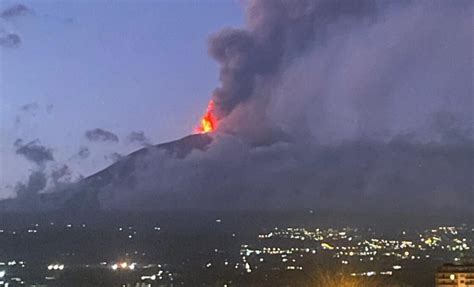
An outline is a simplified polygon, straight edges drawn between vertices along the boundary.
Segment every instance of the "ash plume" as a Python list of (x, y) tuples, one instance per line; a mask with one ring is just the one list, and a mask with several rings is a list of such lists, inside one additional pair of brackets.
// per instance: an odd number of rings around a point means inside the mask
[[(209, 53), (220, 65), (220, 85), (213, 93), (212, 97), (221, 132), (248, 134), (253, 137), (269, 129), (280, 130), (295, 137), (303, 137), (323, 143), (363, 138), (387, 141), (402, 134), (415, 134), (417, 139), (423, 141), (440, 140), (434, 133), (433, 118), (439, 113), (452, 113), (461, 123), (473, 122), (472, 71), (471, 49), (473, 36), (469, 11), (473, 9), (471, 1), (460, 1), (455, 4), (440, 1), (422, 2), (383, 3), (379, 1), (275, 1), (255, 0), (248, 3), (246, 27), (242, 29), (226, 28), (209, 39)], [(472, 128), (468, 133), (468, 137), (473, 138)]]
[(220, 86), (214, 90), (212, 97), (216, 105), (217, 115), (220, 119), (225, 117), (239, 105), (256, 96), (257, 85), (262, 81), (268, 80), (278, 72), (294, 57), (298, 56), (324, 37), (330, 25), (342, 18), (347, 21), (360, 21), (374, 14), (377, 2), (368, 0), (354, 2), (348, 1), (264, 1), (251, 1), (247, 11), (247, 24), (245, 29), (238, 29), (228, 28), (212, 36), (209, 41), (209, 54), (220, 63)]

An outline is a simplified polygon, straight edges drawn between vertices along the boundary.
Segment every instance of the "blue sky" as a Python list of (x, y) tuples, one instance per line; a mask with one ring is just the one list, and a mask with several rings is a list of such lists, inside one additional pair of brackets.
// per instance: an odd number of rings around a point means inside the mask
[[(205, 109), (212, 90), (218, 83), (217, 64), (207, 55), (207, 40), (209, 35), (227, 26), (243, 26), (243, 13), (239, 1), (27, 1), (21, 2), (33, 10), (35, 15), (27, 15), (0, 22), (2, 30), (16, 33), (22, 37), (22, 44), (17, 48), (0, 48), (0, 198), (11, 195), (15, 183), (26, 178), (33, 167), (23, 158), (15, 153), (13, 143), (18, 137), (27, 142), (37, 139), (44, 145), (53, 149), (55, 160), (51, 165), (68, 164), (74, 172), (87, 175), (111, 163), (105, 156), (113, 152), (125, 154), (140, 147), (129, 143), (124, 139), (132, 131), (143, 131), (155, 143), (177, 139), (190, 133)], [(119, 143), (89, 143), (84, 136), (85, 131), (94, 128), (102, 128), (118, 135), (120, 139)], [(81, 146), (88, 146), (92, 152), (89, 158), (80, 161), (73, 157)], [(21, 111), (22, 105), (36, 103), (37, 107), (28, 112)], [(17, 2), (4, 0), (0, 5), (1, 11)]]

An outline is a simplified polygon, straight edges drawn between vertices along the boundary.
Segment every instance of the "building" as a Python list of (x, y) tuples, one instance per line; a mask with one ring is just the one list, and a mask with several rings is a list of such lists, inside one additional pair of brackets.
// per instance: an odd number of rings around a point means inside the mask
[(436, 287), (474, 287), (474, 264), (445, 264), (439, 268), (438, 268), (435, 279)]

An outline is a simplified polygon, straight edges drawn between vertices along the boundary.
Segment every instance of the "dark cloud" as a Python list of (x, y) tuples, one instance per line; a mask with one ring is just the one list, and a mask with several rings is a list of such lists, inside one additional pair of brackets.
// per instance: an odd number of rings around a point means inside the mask
[(85, 133), (85, 137), (90, 141), (95, 142), (118, 142), (119, 140), (118, 136), (111, 132), (100, 128), (96, 128), (96, 129), (86, 131)]
[(0, 47), (11, 48), (15, 48), (19, 47), (21, 43), (21, 39), (19, 35), (14, 33), (4, 33), (0, 32)]
[(133, 143), (138, 143), (144, 145), (148, 144), (150, 140), (148, 139), (143, 131), (132, 131), (127, 137), (128, 142)]
[(221, 86), (214, 91), (213, 96), (219, 118), (223, 118), (240, 104), (258, 95), (255, 91), (257, 83), (266, 78), (274, 76), (288, 60), (302, 53), (316, 41), (321, 41), (330, 26), (342, 18), (346, 21), (361, 21), (368, 16), (373, 15), (376, 7), (375, 1), (367, 0), (354, 2), (344, 1), (262, 1), (250, 1), (247, 16), (247, 29), (226, 29), (212, 36), (209, 42), (209, 54), (220, 63), (220, 76)]
[(43, 171), (35, 171), (30, 174), (27, 183), (18, 183), (15, 189), (18, 199), (21, 200), (32, 198), (45, 188), (47, 183), (47, 177)]
[(51, 173), (51, 178), (55, 186), (62, 182), (68, 182), (71, 180), (72, 172), (68, 166), (64, 164), (53, 169), (53, 171)]
[[(220, 132), (259, 135), (266, 129), (280, 130), (295, 137), (325, 142), (349, 140), (355, 137), (385, 140), (407, 133), (414, 134), (417, 140), (430, 141), (438, 137), (434, 132), (432, 117), (438, 112), (452, 113), (462, 122), (472, 122), (472, 109), (473, 105), (470, 50), (472, 35), (469, 12), (473, 7), (470, 1), (461, 1), (455, 5), (447, 2), (421, 2), (383, 3), (379, 1), (277, 1), (254, 0), (249, 2), (246, 27), (242, 29), (225, 29), (211, 37), (208, 51), (220, 64), (220, 85), (212, 95), (220, 121)], [(464, 129), (472, 139), (474, 133)], [(451, 45), (445, 45), (447, 37)]]
[(22, 139), (18, 138), (19, 139), (16, 139), (13, 145), (15, 146), (13, 147), (19, 148), (23, 146), (24, 141)]
[(54, 105), (52, 104), (48, 104), (46, 107), (46, 111), (47, 113), (51, 113), (53, 111), (54, 107)]
[(19, 126), (26, 122), (27, 122), (28, 118), (33, 117), (35, 117), (40, 109), (40, 106), (35, 102), (34, 102), (22, 105), (19, 109), (19, 114), (15, 116), (15, 120), (14, 122), (16, 126)]
[[(22, 4), (15, 4), (5, 9), (0, 13), (0, 17), (7, 21), (11, 20), (18, 17), (30, 14), (33, 14), (33, 10)], [(0, 29), (0, 47), (9, 48), (17, 48), (22, 44), (22, 39), (18, 33), (5, 31), (1, 26)]]
[(34, 13), (33, 12), (33, 10), (22, 4), (15, 4), (5, 9), (0, 13), (0, 17), (9, 20), (17, 17), (26, 15)]
[(23, 140), (17, 139), (14, 144), (16, 150), (16, 154), (22, 155), (28, 160), (42, 167), (46, 162), (54, 160), (53, 153), (51, 149), (44, 146), (40, 144), (39, 140), (35, 140), (30, 142), (26, 144), (23, 144)]
[(90, 149), (88, 147), (82, 146), (81, 146), (78, 151), (77, 156), (79, 156), (79, 158), (84, 159), (89, 157), (90, 155)]
[(33, 113), (37, 112), (40, 108), (40, 107), (36, 102), (32, 102), (24, 105), (20, 107), (20, 111), (25, 112), (29, 112)]

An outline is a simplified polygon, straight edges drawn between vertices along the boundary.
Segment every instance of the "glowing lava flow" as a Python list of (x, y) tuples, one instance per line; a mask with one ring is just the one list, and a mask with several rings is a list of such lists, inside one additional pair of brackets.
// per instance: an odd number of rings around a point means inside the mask
[(201, 120), (200, 125), (196, 128), (196, 132), (201, 134), (208, 133), (214, 131), (217, 127), (217, 120), (214, 115), (213, 113), (214, 109), (214, 102), (211, 100), (208, 105), (207, 110), (205, 114)]

